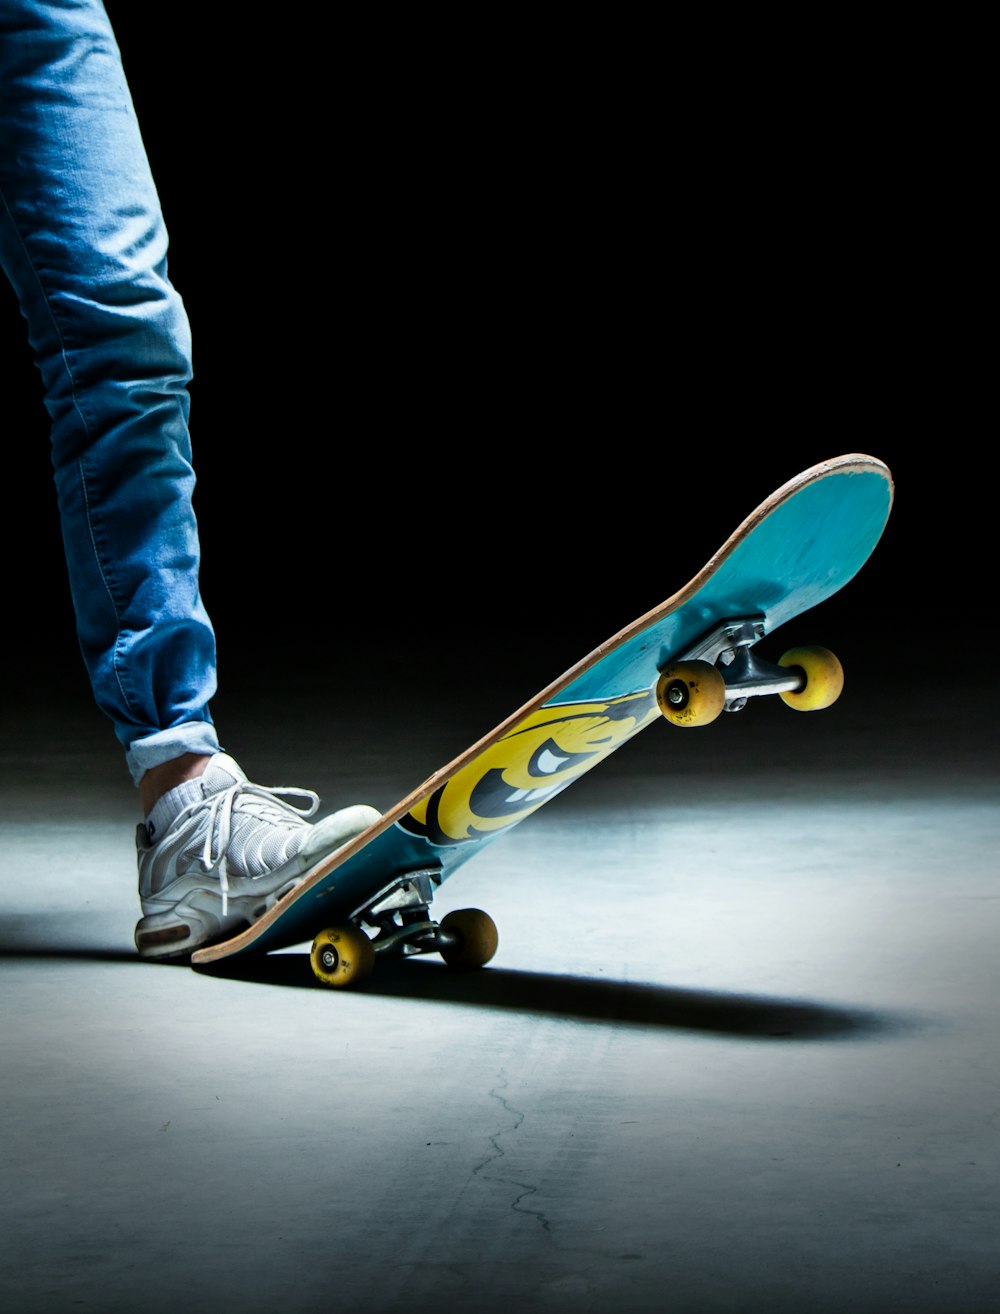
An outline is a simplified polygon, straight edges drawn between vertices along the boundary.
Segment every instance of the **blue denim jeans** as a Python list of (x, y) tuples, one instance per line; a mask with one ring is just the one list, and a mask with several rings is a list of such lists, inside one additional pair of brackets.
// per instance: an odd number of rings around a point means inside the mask
[(167, 277), (167, 235), (115, 39), (101, 0), (3, 0), (0, 4), (0, 261), (18, 296), (43, 384), (51, 429), (54, 474), (79, 641), (97, 704), (111, 718), (135, 782), (150, 767), (186, 752), (215, 752), (219, 745), (207, 706), (216, 689), (215, 636), (199, 590), (200, 545), (191, 499), (194, 483), (189, 432), (190, 333), (183, 303)]

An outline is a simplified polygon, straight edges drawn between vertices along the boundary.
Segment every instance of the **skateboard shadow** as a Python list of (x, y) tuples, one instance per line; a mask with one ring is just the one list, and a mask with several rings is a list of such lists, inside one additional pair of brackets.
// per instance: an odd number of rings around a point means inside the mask
[[(430, 958), (379, 963), (375, 975), (362, 987), (362, 995), (508, 1010), (585, 1022), (694, 1031), (768, 1040), (835, 1040), (887, 1034), (904, 1029), (904, 1021), (868, 1011), (819, 1003), (592, 978), (493, 968), (468, 973), (456, 971)], [(251, 983), (322, 991), (311, 971), (307, 953), (285, 953), (266, 956), (239, 958), (195, 969), (201, 973)], [(357, 994), (332, 990), (327, 993), (345, 1002)]]

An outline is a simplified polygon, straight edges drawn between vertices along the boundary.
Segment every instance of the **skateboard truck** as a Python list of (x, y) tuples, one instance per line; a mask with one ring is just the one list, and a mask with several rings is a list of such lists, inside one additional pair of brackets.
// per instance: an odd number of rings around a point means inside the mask
[(722, 647), (716, 659), (716, 665), (722, 667), (726, 686), (726, 711), (738, 711), (744, 708), (749, 697), (788, 692), (800, 692), (806, 685), (806, 675), (800, 668), (790, 669), (764, 660), (754, 653), (753, 646), (765, 633), (764, 620), (752, 619), (728, 623), (713, 632), (713, 637), (718, 634), (728, 646)]
[(730, 619), (715, 625), (661, 671), (656, 684), (657, 700), (664, 718), (678, 726), (705, 725), (716, 719), (723, 711), (742, 711), (749, 698), (777, 693), (786, 704), (798, 710), (818, 710), (832, 705), (843, 689), (843, 670), (835, 654), (822, 647), (802, 647), (789, 650), (774, 664), (755, 655), (752, 647), (767, 632), (764, 616), (749, 616)]
[(360, 921), (377, 932), (372, 941), (376, 952), (399, 956), (436, 951), (439, 926), (429, 916), (435, 887), (441, 884), (440, 867), (430, 867), (409, 872), (392, 883), (351, 914), (351, 920), (357, 925)]
[[(436, 888), (444, 879), (440, 867), (426, 867), (401, 874), (351, 913), (345, 924), (324, 929), (313, 941), (310, 957), (313, 972), (323, 984), (338, 987), (354, 986), (372, 972), (377, 954), (398, 958), (437, 952), (451, 968), (479, 968), (493, 957), (499, 944), (496, 925), (486, 912), (475, 908), (452, 910), (438, 923), (430, 917), (430, 906)], [(370, 936), (364, 927), (376, 932)]]

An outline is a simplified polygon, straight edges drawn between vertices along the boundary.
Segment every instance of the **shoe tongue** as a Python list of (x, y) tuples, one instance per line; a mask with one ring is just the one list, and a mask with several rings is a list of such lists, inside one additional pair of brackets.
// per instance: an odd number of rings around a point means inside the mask
[(228, 788), (234, 784), (246, 782), (247, 777), (235, 761), (225, 753), (218, 753), (214, 755), (200, 778), (203, 794), (207, 796)]
[(245, 782), (247, 778), (236, 762), (225, 753), (217, 753), (210, 760), (204, 772), (199, 776), (183, 782), (169, 791), (159, 799), (146, 819), (147, 833), (151, 842), (155, 842), (169, 827), (180, 813), (186, 808), (237, 783)]

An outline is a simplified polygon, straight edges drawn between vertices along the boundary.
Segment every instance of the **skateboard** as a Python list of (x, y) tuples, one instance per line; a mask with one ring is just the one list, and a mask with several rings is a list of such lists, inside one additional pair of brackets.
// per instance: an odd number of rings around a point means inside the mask
[(191, 965), (207, 967), (238, 955), (260, 954), (311, 942), (310, 962), (317, 981), (333, 988), (356, 987), (368, 977), (380, 955), (405, 956), (434, 952), (455, 968), (481, 968), (497, 949), (497, 930), (487, 912), (473, 908), (454, 910), (436, 922), (430, 905), (440, 885), (497, 838), (516, 826), (656, 720), (684, 729), (709, 725), (724, 712), (739, 712), (753, 697), (776, 695), (796, 711), (820, 710), (833, 704), (843, 688), (843, 670), (836, 655), (822, 647), (792, 647), (773, 663), (757, 655), (755, 644), (790, 619), (828, 599), (852, 579), (872, 554), (887, 522), (894, 496), (891, 473), (881, 460), (850, 453), (821, 463), (789, 480), (753, 511), (687, 585), (603, 643), (388, 811), (374, 825), (316, 864), (294, 887), (241, 933), (193, 952)]

